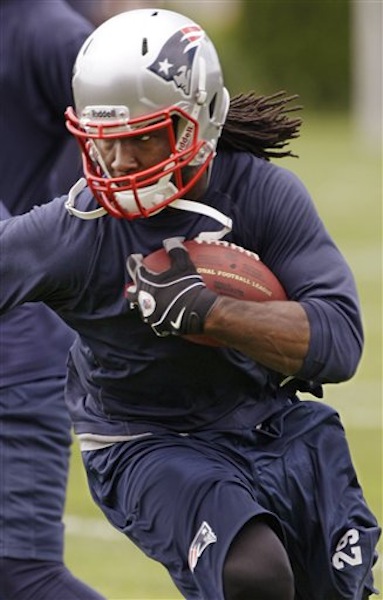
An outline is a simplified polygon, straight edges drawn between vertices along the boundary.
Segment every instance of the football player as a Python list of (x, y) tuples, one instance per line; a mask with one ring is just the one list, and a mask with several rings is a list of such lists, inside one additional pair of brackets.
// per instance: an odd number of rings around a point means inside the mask
[[(336, 411), (319, 400), (302, 399), (299, 390), (321, 398), (323, 384), (340, 382), (353, 377), (364, 344), (359, 303), (352, 273), (318, 215), (308, 191), (294, 174), (274, 164), (270, 159), (288, 154), (285, 144), (298, 133), (300, 120), (290, 118), (285, 94), (259, 98), (251, 93), (231, 98), (224, 84), (219, 58), (205, 30), (179, 13), (157, 9), (141, 9), (120, 14), (103, 23), (85, 43), (77, 56), (73, 77), (74, 107), (67, 110), (67, 125), (81, 146), (85, 175), (66, 196), (2, 224), (1, 307), (3, 311), (27, 301), (43, 301), (79, 334), (70, 352), (66, 397), (87, 472), (91, 493), (109, 521), (147, 554), (164, 565), (183, 596), (189, 600), (293, 600), (361, 600), (374, 593), (372, 573), (380, 529), (359, 487), (343, 429)], [(256, 252), (282, 283), (290, 300), (258, 303), (218, 296), (206, 287), (186, 251), (183, 239), (224, 239)], [(172, 266), (158, 275), (145, 269), (142, 258), (165, 245)], [(218, 339), (219, 347), (196, 344), (183, 336), (202, 333)]]

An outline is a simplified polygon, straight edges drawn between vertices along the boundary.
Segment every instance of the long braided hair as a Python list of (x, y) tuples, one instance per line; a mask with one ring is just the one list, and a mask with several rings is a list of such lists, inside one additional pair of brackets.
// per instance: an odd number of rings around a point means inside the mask
[(231, 98), (228, 114), (218, 144), (218, 149), (228, 149), (249, 152), (266, 160), (288, 156), (297, 156), (289, 150), (284, 149), (290, 140), (298, 137), (302, 119), (298, 117), (290, 118), (289, 113), (301, 110), (302, 106), (287, 106), (297, 99), (297, 95), (287, 96), (285, 91), (281, 91), (268, 96), (256, 96), (254, 92), (242, 93)]

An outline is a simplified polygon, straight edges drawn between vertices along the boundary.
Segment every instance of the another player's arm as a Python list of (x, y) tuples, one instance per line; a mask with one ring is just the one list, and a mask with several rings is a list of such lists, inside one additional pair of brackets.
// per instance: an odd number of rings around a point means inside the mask
[(204, 325), (204, 333), (217, 339), (226, 345), (237, 349), (261, 364), (267, 367), (287, 375), (294, 375), (300, 370), (309, 348), (310, 330), (308, 318), (304, 309), (298, 302), (288, 301), (256, 302), (242, 301), (220, 296), (214, 304), (207, 316)]

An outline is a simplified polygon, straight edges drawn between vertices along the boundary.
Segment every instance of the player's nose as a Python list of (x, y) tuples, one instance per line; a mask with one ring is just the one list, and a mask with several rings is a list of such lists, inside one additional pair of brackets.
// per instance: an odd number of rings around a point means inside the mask
[(139, 161), (134, 148), (134, 144), (129, 140), (120, 140), (115, 143), (113, 160), (111, 165), (115, 176), (119, 177), (139, 170)]

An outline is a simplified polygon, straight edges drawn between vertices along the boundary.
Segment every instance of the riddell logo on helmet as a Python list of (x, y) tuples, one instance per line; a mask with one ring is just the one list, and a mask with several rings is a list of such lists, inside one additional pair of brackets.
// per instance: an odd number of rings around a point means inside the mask
[(117, 118), (117, 114), (115, 108), (110, 108), (112, 109), (92, 109), (91, 112), (91, 117), (96, 119), (99, 118), (108, 119)]
[(181, 151), (186, 149), (190, 146), (193, 135), (194, 128), (192, 125), (188, 125), (183, 133), (183, 134), (178, 143), (178, 149)]

